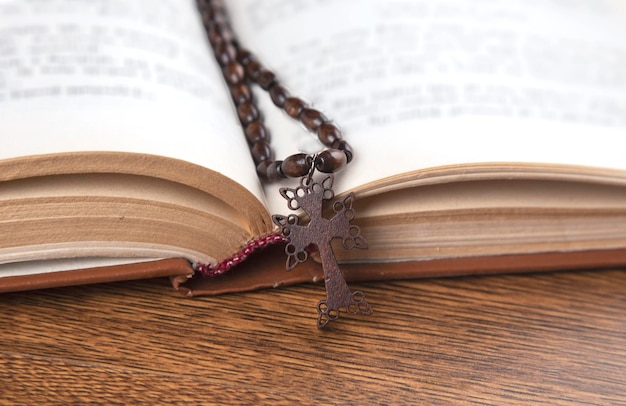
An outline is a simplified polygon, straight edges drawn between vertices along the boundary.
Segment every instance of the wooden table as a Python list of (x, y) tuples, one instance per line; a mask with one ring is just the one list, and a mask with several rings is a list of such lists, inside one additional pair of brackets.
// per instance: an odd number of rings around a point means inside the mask
[(326, 404), (344, 403), (371, 404), (626, 404), (626, 272), (616, 270), (436, 279), (354, 285), (364, 291), (375, 312), (372, 316), (344, 317), (327, 331), (317, 331), (315, 304), (325, 295), (323, 285), (308, 285), (215, 297), (185, 298), (172, 291), (166, 280), (149, 280), (0, 295), (0, 404), (82, 403), (94, 399), (99, 403), (149, 403)]

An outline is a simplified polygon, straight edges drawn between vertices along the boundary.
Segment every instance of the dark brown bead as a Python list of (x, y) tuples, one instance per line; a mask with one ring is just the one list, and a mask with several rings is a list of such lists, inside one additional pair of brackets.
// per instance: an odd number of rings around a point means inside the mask
[(285, 100), (283, 107), (286, 113), (293, 118), (298, 118), (306, 106), (305, 102), (298, 98), (294, 97), (290, 97)]
[(260, 141), (270, 142), (270, 135), (263, 123), (259, 121), (253, 121), (245, 127), (245, 133), (247, 140), (250, 144), (253, 144)]
[(270, 163), (267, 167), (266, 172), (266, 179), (271, 182), (280, 180), (286, 178), (285, 174), (282, 171), (282, 161), (275, 161)]
[(227, 25), (227, 18), (223, 10), (215, 10), (210, 8), (203, 12), (202, 13), (202, 20), (206, 27), (209, 27), (215, 24), (222, 24)]
[(241, 64), (245, 66), (251, 61), (254, 59), (254, 55), (250, 52), (248, 50), (242, 49), (238, 49), (237, 54), (237, 59)]
[(319, 153), (316, 158), (315, 165), (316, 169), (321, 172), (326, 173), (333, 173), (337, 171), (346, 165), (347, 161), (346, 154), (342, 151), (335, 149), (328, 149)]
[(286, 89), (282, 86), (276, 84), (270, 88), (269, 92), (272, 102), (278, 107), (283, 107), (285, 102), (289, 95)]
[(214, 22), (214, 19), (215, 13), (211, 8), (207, 8), (207, 6), (200, 3), (198, 3), (198, 8), (201, 14), (202, 20), (204, 25), (207, 26)]
[[(272, 158), (272, 151), (270, 146), (267, 142), (261, 141), (253, 144), (251, 148), (251, 153), (255, 163), (259, 163)], [(346, 156), (343, 153), (341, 154)]]
[(300, 119), (306, 128), (312, 131), (316, 130), (326, 121), (326, 117), (322, 113), (315, 109), (305, 108), (300, 115)]
[(346, 156), (347, 160), (347, 164), (351, 162), (353, 158), (353, 151), (351, 146), (344, 140), (339, 140), (334, 143), (333, 142), (332, 148), (337, 149), (341, 151), (343, 151)]
[(268, 159), (257, 164), (256, 169), (257, 174), (261, 179), (266, 180), (267, 178), (267, 168), (273, 161)]
[(223, 70), (223, 74), (226, 81), (229, 85), (233, 86), (241, 83), (244, 77), (244, 69), (239, 63), (235, 62), (231, 62), (224, 66)]
[(295, 154), (288, 157), (282, 162), (281, 167), (282, 171), (286, 177), (301, 177), (307, 175), (310, 171), (312, 158), (306, 154), (302, 153), (298, 153), (300, 154)]
[(238, 115), (242, 125), (246, 126), (254, 121), (258, 120), (259, 116), (258, 110), (256, 106), (250, 102), (245, 102), (238, 105), (237, 109)]
[(257, 78), (256, 81), (262, 89), (266, 90), (266, 91), (270, 89), (275, 83), (275, 74), (271, 71), (266, 69), (262, 69)]
[(223, 12), (225, 10), (225, 6), (224, 1), (220, 0), (212, 0), (209, 2), (211, 7), (216, 10), (219, 10)]
[(208, 33), (208, 37), (211, 44), (214, 45), (221, 42), (229, 42), (233, 40), (233, 35), (228, 26), (224, 23), (215, 21), (215, 17), (213, 22), (209, 25)]
[(208, 11), (209, 10), (216, 15), (221, 16), (223, 16), (225, 22), (226, 18), (226, 11), (224, 6), (222, 2), (208, 1), (206, 3)]
[(319, 139), (325, 146), (332, 147), (334, 143), (342, 139), (341, 131), (334, 125), (330, 123), (324, 123), (318, 128), (317, 135)]
[(246, 83), (241, 83), (231, 88), (231, 94), (233, 101), (236, 105), (246, 102), (250, 102), (252, 99), (252, 93), (250, 88)]
[(275, 182), (285, 178), (285, 175), (280, 168), (282, 161), (273, 161), (270, 159), (268, 159), (257, 165), (256, 170), (257, 175), (262, 179), (269, 182)]
[(263, 69), (262, 65), (257, 61), (253, 59), (253, 60), (249, 61), (245, 68), (245, 69), (246, 74), (254, 81), (258, 81), (257, 80), (260, 74)]
[(267, 174), (267, 170), (269, 166), (269, 165), (273, 163), (273, 161), (268, 159), (257, 164), (256, 169), (257, 174), (261, 179), (265, 180), (269, 180)]
[(216, 44), (215, 43), (214, 48), (215, 57), (220, 65), (225, 65), (235, 60), (236, 54), (236, 48), (229, 42), (220, 42)]

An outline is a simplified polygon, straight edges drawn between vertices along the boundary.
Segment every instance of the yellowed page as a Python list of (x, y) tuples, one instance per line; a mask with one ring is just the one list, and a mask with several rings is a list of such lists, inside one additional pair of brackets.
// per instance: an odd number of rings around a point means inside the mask
[[(249, 239), (267, 230), (267, 215), (259, 203), (234, 183), (192, 165), (183, 165), (181, 160), (225, 174), (263, 202), (263, 194), (229, 96), (210, 48), (194, 0), (132, 1), (105, 0), (83, 1), (60, 0), (40, 1), (2, 0), (0, 4), (0, 159), (7, 182), (0, 182), (0, 207), (11, 206), (11, 200), (25, 202), (15, 210), (30, 210), (35, 213), (19, 215), (38, 221), (37, 225), (8, 232), (0, 254), (0, 262), (31, 261), (23, 265), (12, 263), (0, 266), (0, 276), (36, 273), (179, 256), (202, 262), (215, 262), (231, 254)], [(31, 197), (12, 196), (21, 181), (10, 181), (30, 176), (36, 179), (60, 169), (45, 167), (53, 161), (70, 161), (79, 168), (64, 167), (59, 173), (76, 173), (86, 183), (90, 173), (125, 171), (147, 177), (137, 184), (123, 183), (117, 186), (106, 180), (94, 184), (94, 191), (87, 187), (67, 191), (68, 184), (54, 186), (56, 177), (34, 186)], [(108, 236), (100, 231), (120, 220), (115, 214), (109, 216), (102, 208), (90, 209), (92, 203), (72, 205), (64, 202), (59, 194), (80, 200), (86, 194), (105, 207), (109, 203), (115, 212), (131, 213), (124, 205), (127, 200), (146, 202), (132, 216), (148, 230), (156, 226), (172, 235), (157, 243), (129, 235), (140, 228), (129, 225)], [(69, 211), (60, 217), (65, 220), (85, 216), (82, 230), (88, 229), (87, 241), (75, 241), (81, 233), (61, 228), (70, 235), (53, 241), (59, 227), (45, 228), (54, 222), (55, 213), (46, 209), (67, 207)], [(166, 179), (165, 190), (147, 193), (148, 184)], [(90, 218), (89, 209), (102, 217), (102, 229)], [(33, 203), (37, 196), (47, 196), (41, 211)], [(10, 230), (13, 211), (0, 220)], [(144, 156), (148, 154), (174, 158), (178, 160), (155, 159)], [(139, 156), (101, 153), (104, 151), (143, 154)], [(12, 158), (40, 155), (27, 162)], [(41, 240), (29, 238), (31, 231), (44, 236)], [(47, 154), (68, 153), (55, 160)], [(188, 215), (200, 215), (200, 219), (189, 221)], [(166, 218), (173, 207), (178, 212)], [(39, 217), (52, 217), (48, 223)], [(130, 163), (119, 168), (119, 161)], [(202, 199), (200, 207), (192, 201)], [(13, 247), (17, 243), (26, 248)]]

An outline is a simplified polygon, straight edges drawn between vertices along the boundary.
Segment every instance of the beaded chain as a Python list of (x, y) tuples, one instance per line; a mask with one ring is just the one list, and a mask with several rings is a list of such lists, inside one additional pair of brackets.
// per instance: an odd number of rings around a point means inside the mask
[[(252, 155), (258, 176), (267, 183), (287, 178), (300, 178), (300, 185), (296, 188), (280, 188), (280, 194), (287, 200), (289, 209), (302, 211), (304, 215), (273, 215), (272, 220), (280, 229), (280, 233), (274, 233), (248, 243), (240, 252), (214, 266), (201, 265), (196, 268), (203, 275), (214, 276), (220, 275), (244, 259), (258, 248), (278, 242), (285, 242), (286, 269), (290, 270), (307, 259), (312, 245), (318, 250), (324, 274), (327, 298), (318, 302), (318, 328), (324, 328), (329, 322), (337, 319), (341, 310), (353, 314), (371, 314), (372, 310), (361, 291), (350, 291), (336, 260), (331, 243), (333, 238), (341, 238), (345, 249), (359, 248), (367, 249), (367, 242), (360, 234), (359, 227), (350, 223), (356, 216), (352, 205), (355, 196), (351, 193), (330, 205), (334, 214), (332, 218), (324, 217), (323, 208), (324, 202), (334, 199), (333, 174), (352, 160), (353, 152), (350, 146), (342, 137), (341, 131), (319, 111), (311, 107), (299, 98), (291, 96), (278, 81), (274, 73), (266, 68), (248, 51), (240, 46), (229, 24), (224, 5), (220, 0), (196, 0), (210, 42), (227, 84)], [(293, 154), (282, 160), (275, 160), (270, 143), (271, 137), (263, 122), (250, 87), (252, 82), (268, 92), (273, 103), (293, 118), (298, 120), (310, 131), (317, 134), (319, 141), (327, 148), (313, 155), (302, 153)], [(312, 177), (315, 170), (329, 175), (318, 182)]]
[[(275, 74), (263, 66), (252, 53), (241, 47), (230, 27), (223, 2), (218, 0), (196, 0), (208, 38), (228, 86), (248, 143), (258, 176), (264, 181), (271, 182), (286, 178), (298, 178), (308, 175), (314, 169), (324, 173), (333, 173), (338, 171), (353, 159), (353, 150), (343, 138), (340, 129), (331, 122), (319, 111), (309, 106), (299, 98), (291, 96), (288, 92), (278, 81)], [(313, 155), (298, 153), (289, 156), (283, 160), (275, 160), (270, 143), (271, 137), (263, 122), (262, 117), (256, 104), (250, 86), (252, 82), (269, 93), (272, 103), (281, 108), (291, 117), (300, 121), (306, 129), (316, 134), (319, 140), (327, 149)]]

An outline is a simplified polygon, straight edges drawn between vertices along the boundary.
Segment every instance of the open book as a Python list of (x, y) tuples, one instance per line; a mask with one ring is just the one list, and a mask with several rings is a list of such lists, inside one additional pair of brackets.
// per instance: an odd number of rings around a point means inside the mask
[[(241, 42), (279, 75), (285, 86), (336, 121), (355, 150), (355, 160), (336, 177), (335, 193), (355, 192), (356, 222), (369, 243), (369, 250), (334, 250), (351, 274), (348, 279), (545, 269), (626, 264), (626, 7), (620, 1), (592, 0), (566, 2), (491, 1), (317, 1), (239, 0), (228, 3), (231, 20)], [(38, 2), (9, 0), (0, 2), (0, 264), (0, 284), (5, 290), (157, 275), (191, 275), (191, 263), (219, 263), (250, 242), (276, 231), (270, 215), (289, 211), (277, 188), (297, 181), (263, 187), (258, 181), (246, 142), (193, 1), (176, 0), (121, 2), (111, 0)], [(321, 149), (316, 140), (274, 107), (266, 94), (258, 93), (277, 158)], [(283, 258), (268, 262), (287, 278)], [(256, 286), (280, 284), (274, 275)], [(38, 282), (53, 275), (48, 285)]]

